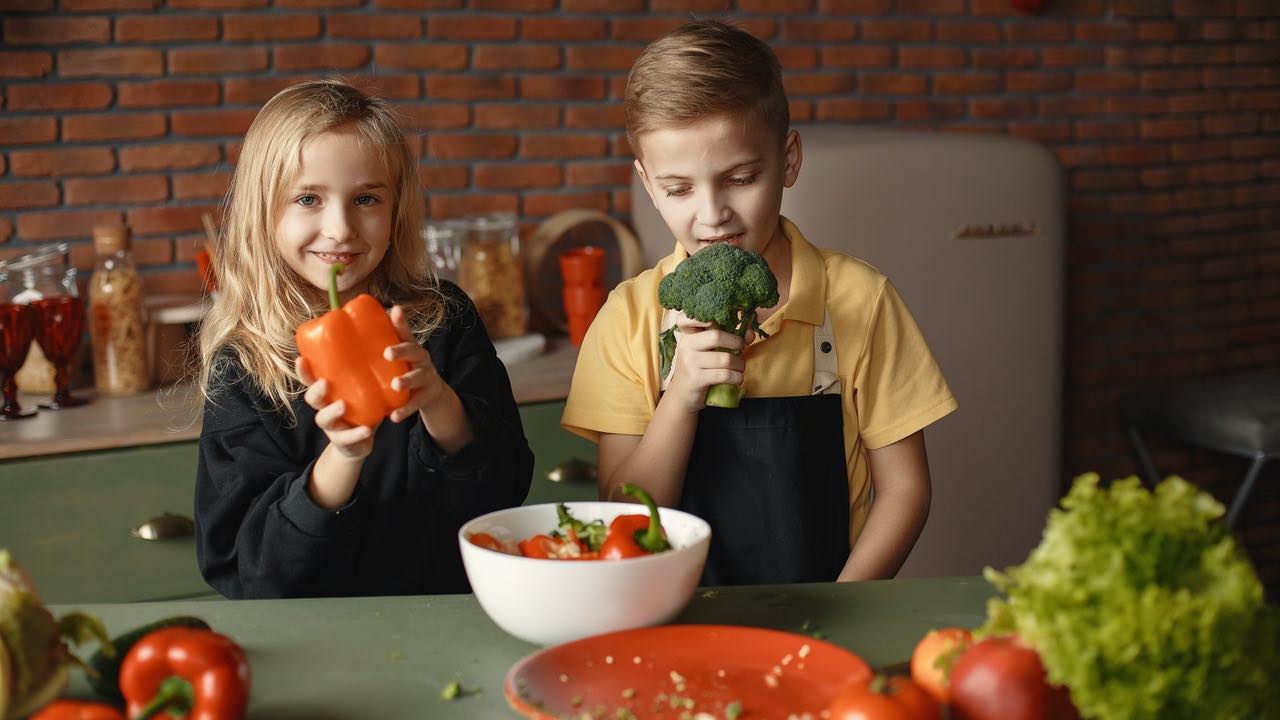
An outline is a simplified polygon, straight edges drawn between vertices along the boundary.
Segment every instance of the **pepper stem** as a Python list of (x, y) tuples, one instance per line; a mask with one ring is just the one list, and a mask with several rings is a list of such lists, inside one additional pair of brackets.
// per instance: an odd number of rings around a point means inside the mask
[(179, 717), (186, 717), (194, 705), (194, 690), (191, 682), (181, 677), (173, 676), (165, 679), (160, 685), (152, 701), (137, 715), (130, 720), (148, 720), (164, 710), (170, 710), (175, 711)]
[(329, 294), (331, 310), (339, 310), (340, 306), (338, 294), (337, 278), (345, 269), (345, 265), (341, 262), (332, 264), (330, 268), (329, 289)]
[(623, 483), (621, 492), (625, 495), (637, 498), (643, 502), (648, 508), (650, 516), (650, 522), (648, 528), (643, 531), (637, 530), (635, 534), (635, 540), (643, 549), (650, 553), (656, 553), (666, 551), (671, 547), (664, 534), (661, 524), (658, 508), (654, 500), (644, 489), (629, 483)]

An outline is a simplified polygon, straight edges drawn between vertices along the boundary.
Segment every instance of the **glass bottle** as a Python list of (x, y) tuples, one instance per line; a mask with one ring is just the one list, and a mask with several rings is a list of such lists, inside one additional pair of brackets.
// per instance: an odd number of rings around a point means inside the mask
[(145, 329), (141, 280), (130, 253), (130, 230), (125, 225), (104, 225), (94, 227), (94, 245), (97, 258), (95, 269), (89, 281), (89, 316), (96, 387), (100, 393), (116, 395), (131, 394), (147, 389), (150, 380), (146, 359)]

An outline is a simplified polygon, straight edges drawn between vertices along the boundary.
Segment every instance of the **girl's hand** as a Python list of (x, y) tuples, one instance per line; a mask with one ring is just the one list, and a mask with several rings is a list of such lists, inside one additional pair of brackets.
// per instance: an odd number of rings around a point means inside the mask
[(726, 384), (741, 386), (744, 378), (745, 360), (739, 355), (724, 350), (740, 353), (750, 342), (751, 330), (746, 338), (715, 328), (710, 324), (689, 319), (680, 313), (676, 323), (681, 334), (670, 381), (665, 396), (674, 398), (687, 412), (696, 413), (704, 407), (707, 390), (711, 385)]
[(384, 356), (387, 360), (406, 360), (410, 366), (409, 372), (394, 379), (391, 386), (395, 390), (410, 390), (410, 396), (406, 404), (391, 413), (390, 418), (393, 422), (401, 422), (415, 412), (421, 412), (438, 398), (445, 384), (434, 366), (429, 354), (413, 337), (402, 308), (396, 304), (390, 311), (390, 318), (402, 342), (385, 349)]
[(295, 362), (295, 369), (300, 379), (307, 388), (303, 396), (305, 403), (316, 410), (315, 423), (325, 433), (335, 451), (345, 458), (354, 460), (366, 458), (371, 452), (373, 447), (373, 429), (365, 426), (354, 426), (342, 419), (346, 404), (341, 400), (330, 403), (326, 402), (327, 380), (318, 379), (311, 373), (308, 362), (300, 355)]

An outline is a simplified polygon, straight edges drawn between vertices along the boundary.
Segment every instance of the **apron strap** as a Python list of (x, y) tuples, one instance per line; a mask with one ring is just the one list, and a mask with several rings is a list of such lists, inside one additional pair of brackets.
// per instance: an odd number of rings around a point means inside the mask
[[(813, 344), (814, 370), (811, 385), (813, 395), (826, 394), (840, 394), (841, 386), (838, 373), (838, 360), (835, 339), (829, 312), (824, 309), (824, 323), (814, 331)], [(674, 326), (679, 315), (678, 310), (666, 309), (660, 324), (660, 332)], [(661, 390), (666, 391), (676, 362), (673, 356), (671, 372), (661, 380)], [(679, 352), (679, 335), (677, 331), (675, 357)]]

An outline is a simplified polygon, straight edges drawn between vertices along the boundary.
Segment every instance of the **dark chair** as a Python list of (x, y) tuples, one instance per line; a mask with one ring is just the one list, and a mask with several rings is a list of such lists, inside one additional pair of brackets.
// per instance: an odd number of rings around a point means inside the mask
[(1251, 463), (1240, 487), (1230, 505), (1226, 520), (1227, 525), (1235, 529), (1264, 464), (1280, 455), (1280, 370), (1263, 370), (1228, 376), (1191, 379), (1131, 392), (1120, 398), (1119, 408), (1130, 443), (1146, 481), (1154, 487), (1159, 477), (1141, 436), (1143, 432), (1157, 433), (1173, 440), (1250, 459)]

